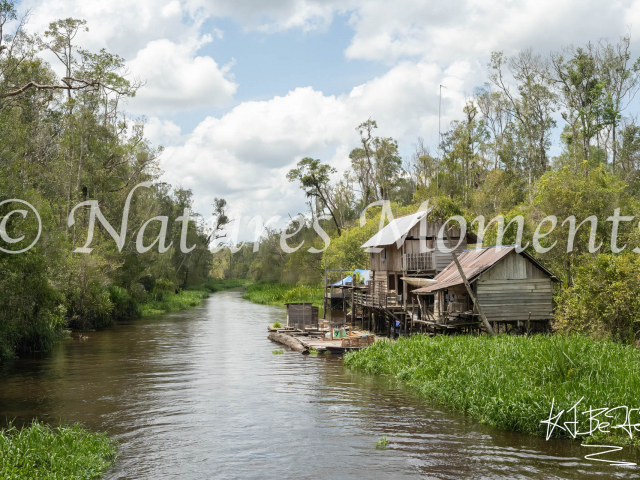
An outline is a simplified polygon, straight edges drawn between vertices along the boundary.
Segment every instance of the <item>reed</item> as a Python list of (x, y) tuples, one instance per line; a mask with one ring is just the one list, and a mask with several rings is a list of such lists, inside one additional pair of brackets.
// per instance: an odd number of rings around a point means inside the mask
[(210, 294), (208, 290), (184, 290), (177, 293), (165, 291), (152, 292), (144, 303), (140, 307), (142, 316), (146, 316), (182, 310), (200, 305), (203, 299), (207, 298)]
[(323, 299), (323, 287), (320, 285), (301, 285), (277, 283), (256, 283), (247, 286), (243, 298), (252, 302), (260, 304), (279, 305), (291, 302), (309, 302), (321, 307)]
[(34, 420), (31, 424), (21, 429), (16, 428), (10, 424), (8, 428), (0, 430), (0, 479), (21, 479), (34, 478), (46, 480), (61, 479), (86, 480), (99, 478), (116, 459), (117, 444), (104, 433), (92, 433), (78, 424), (53, 428), (41, 422)]
[[(374, 374), (392, 375), (412, 386), (425, 397), (468, 414), (482, 422), (502, 429), (543, 436), (547, 434), (547, 425), (540, 422), (549, 418), (552, 402), (554, 403), (554, 414), (563, 410), (567, 411), (582, 398), (577, 410), (579, 432), (586, 432), (590, 430), (587, 414), (582, 413), (590, 408), (640, 407), (637, 394), (640, 390), (640, 352), (636, 348), (604, 340), (597, 340), (584, 336), (538, 335), (531, 337), (501, 335), (496, 337), (452, 336), (402, 338), (394, 342), (381, 341), (363, 350), (346, 354), (344, 361), (347, 366)], [(621, 429), (610, 429), (611, 433), (600, 432), (579, 437), (588, 441), (605, 440), (619, 444), (637, 444), (636, 431), (632, 437)], [(599, 421), (619, 426), (624, 420), (624, 409), (612, 413), (612, 418), (599, 417)], [(553, 431), (553, 437), (569, 437), (569, 433), (558, 428)], [(640, 414), (636, 412), (630, 417), (631, 423), (640, 424)], [(565, 413), (561, 422), (573, 420), (572, 414)]]

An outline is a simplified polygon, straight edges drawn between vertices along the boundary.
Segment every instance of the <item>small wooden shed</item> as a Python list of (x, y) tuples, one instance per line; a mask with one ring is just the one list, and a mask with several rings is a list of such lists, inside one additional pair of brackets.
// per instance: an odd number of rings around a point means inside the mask
[[(557, 277), (526, 252), (517, 252), (515, 245), (506, 247), (490, 247), (468, 250), (459, 255), (459, 262), (485, 315), (490, 322), (506, 322), (526, 320), (537, 322), (548, 322), (552, 319), (553, 303), (553, 282), (559, 281)], [(440, 324), (465, 314), (472, 315), (473, 306), (455, 263), (451, 262), (447, 267), (434, 278), (435, 284), (412, 291), (419, 295), (434, 295), (433, 302), (422, 302), (433, 306), (432, 314)]]
[(305, 328), (318, 328), (319, 311), (319, 307), (311, 305), (312, 303), (299, 302), (297, 303), (286, 303), (287, 311), (287, 326), (296, 328), (300, 330), (305, 330)]

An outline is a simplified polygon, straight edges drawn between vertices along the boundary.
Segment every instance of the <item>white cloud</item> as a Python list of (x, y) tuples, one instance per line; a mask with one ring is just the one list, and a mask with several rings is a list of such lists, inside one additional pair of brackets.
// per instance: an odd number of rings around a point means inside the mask
[(145, 123), (145, 137), (150, 141), (152, 145), (157, 146), (161, 145), (166, 147), (166, 146), (182, 144), (187, 139), (182, 134), (180, 126), (169, 120), (163, 120), (157, 117), (152, 117)]
[(621, 1), (599, 0), (588, 2), (573, 0), (558, 2), (554, 0), (527, 0), (515, 2), (504, 2), (497, 0), (468, 0), (425, 2), (406, 0), (387, 2), (380, 0), (370, 0), (361, 3), (353, 14), (350, 22), (356, 33), (346, 51), (347, 57), (384, 61), (388, 62), (403, 57), (416, 57), (443, 62), (450, 62), (457, 59), (467, 59), (472, 56), (488, 56), (492, 50), (504, 50), (510, 53), (533, 45), (543, 53), (567, 43), (582, 43), (608, 36), (614, 38), (627, 32), (628, 24), (637, 30), (637, 1)]
[[(31, 9), (28, 27), (31, 31), (43, 34), (51, 21), (61, 18), (77, 18), (86, 20), (89, 32), (80, 32), (73, 41), (79, 46), (94, 52), (102, 48), (119, 54), (124, 58), (132, 76), (146, 81), (146, 85), (129, 104), (132, 111), (139, 114), (164, 114), (196, 107), (219, 107), (227, 105), (238, 87), (230, 71), (233, 63), (220, 66), (212, 57), (198, 54), (199, 49), (208, 43), (223, 36), (222, 30), (211, 26), (211, 34), (201, 35), (202, 26), (209, 17), (207, 12), (193, 3), (174, 0), (112, 0), (104, 2), (73, 0), (62, 2), (47, 0), (27, 0), (20, 5), (23, 10)], [(45, 52), (44, 56), (54, 67), (61, 74), (63, 68), (54, 56)]]
[(177, 17), (181, 16), (182, 10), (179, 0), (173, 0), (162, 7), (161, 12), (162, 17), (166, 18)]
[(330, 25), (336, 13), (344, 12), (358, 4), (352, 0), (272, 0), (268, 2), (252, 0), (193, 0), (193, 4), (200, 6), (216, 17), (231, 17), (243, 24), (248, 29), (269, 32), (275, 32), (294, 28), (298, 28), (304, 31), (324, 30)]
[(200, 123), (183, 145), (167, 148), (162, 158), (166, 181), (194, 190), (197, 211), (206, 212), (214, 196), (221, 196), (229, 200), (233, 214), (242, 214), (247, 219), (258, 214), (268, 217), (276, 213), (286, 218), (305, 210), (305, 200), (297, 185), (286, 182), (286, 172), (305, 155), (327, 161), (343, 172), (348, 166), (348, 151), (360, 143), (355, 127), (370, 116), (379, 122), (379, 135), (392, 136), (407, 144), (413, 143), (418, 135), (428, 136), (437, 124), (438, 86), (444, 79), (450, 79), (451, 87), (443, 101), (446, 106), (443, 122), (451, 119), (446, 114), (460, 111), (465, 98), (463, 91), (471, 86), (460, 77), (473, 77), (476, 72), (472, 65), (460, 61), (443, 72), (435, 64), (405, 62), (395, 67), (386, 74), (357, 87), (347, 94), (338, 96), (324, 95), (310, 87), (298, 88), (284, 96), (265, 101), (242, 103), (220, 118), (209, 117)]
[(230, 72), (231, 63), (221, 67), (209, 56), (197, 56), (197, 52), (202, 45), (212, 41), (212, 37), (207, 35), (198, 41), (193, 40), (182, 43), (175, 43), (167, 39), (155, 40), (148, 43), (127, 65), (133, 75), (145, 80), (146, 84), (130, 102), (130, 107), (134, 112), (155, 114), (201, 107), (220, 107), (226, 105), (234, 95), (238, 86)]

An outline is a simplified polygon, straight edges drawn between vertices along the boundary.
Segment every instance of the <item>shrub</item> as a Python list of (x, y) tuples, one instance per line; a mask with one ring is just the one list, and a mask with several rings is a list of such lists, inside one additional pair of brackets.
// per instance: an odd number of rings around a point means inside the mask
[(557, 296), (558, 306), (556, 310), (556, 328), (565, 332), (580, 332), (603, 337), (608, 337), (624, 343), (631, 343), (637, 340), (639, 331), (637, 320), (640, 319), (640, 278), (640, 256), (633, 253), (627, 254), (601, 254), (592, 258), (586, 266), (577, 268), (570, 288), (565, 289)]
[(115, 320), (120, 320), (131, 319), (140, 317), (141, 313), (140, 307), (127, 290), (121, 287), (111, 286), (108, 289), (110, 300), (113, 306), (112, 311), (112, 315)]

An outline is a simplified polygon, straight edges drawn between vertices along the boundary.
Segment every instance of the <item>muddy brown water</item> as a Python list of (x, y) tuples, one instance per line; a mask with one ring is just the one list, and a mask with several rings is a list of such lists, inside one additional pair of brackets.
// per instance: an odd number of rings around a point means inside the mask
[[(119, 459), (103, 478), (110, 479), (282, 479), (374, 479), (415, 478), (452, 479), (551, 479), (638, 478), (639, 467), (620, 467), (583, 459), (588, 449), (576, 442), (553, 441), (496, 430), (459, 414), (429, 404), (392, 379), (364, 375), (344, 369), (341, 356), (306, 356), (288, 351), (279, 356), (271, 352), (283, 348), (267, 340), (266, 325), (285, 317), (283, 308), (257, 305), (244, 301), (238, 291), (217, 292), (200, 307), (187, 311), (118, 325), (110, 329), (63, 341), (51, 353), (21, 358), (0, 369), (0, 417), (22, 424), (35, 417), (55, 424), (60, 419), (82, 423), (90, 429), (108, 432), (120, 442)], [(606, 458), (640, 463), (637, 451), (627, 448)], [(390, 440), (385, 451), (374, 448), (381, 436)]]

